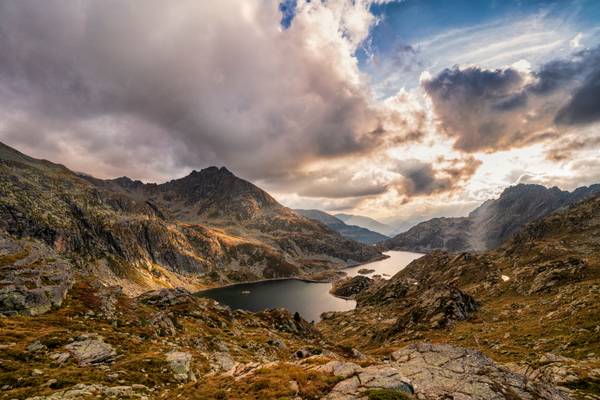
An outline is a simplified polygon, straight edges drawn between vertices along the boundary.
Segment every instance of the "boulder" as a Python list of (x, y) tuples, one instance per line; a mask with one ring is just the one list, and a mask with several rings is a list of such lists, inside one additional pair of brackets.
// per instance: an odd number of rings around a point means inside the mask
[(354, 363), (350, 362), (345, 362), (334, 360), (327, 363), (316, 368), (319, 372), (332, 374), (337, 377), (347, 378), (357, 373), (363, 369), (360, 366)]
[(166, 354), (166, 359), (173, 373), (175, 378), (180, 381), (195, 381), (196, 379), (191, 369), (191, 365), (192, 355), (187, 352), (173, 351)]
[(567, 395), (551, 385), (533, 382), (524, 375), (511, 372), (499, 366), (478, 351), (441, 344), (420, 343), (410, 345), (393, 353), (391, 365), (401, 374), (409, 379), (414, 389), (415, 394), (418, 399), (446, 399), (501, 400), (524, 399), (565, 400), (570, 399)]
[(116, 354), (116, 352), (110, 344), (104, 342), (101, 336), (90, 336), (91, 337), (82, 336), (79, 340), (65, 346), (65, 348), (77, 361), (81, 366), (102, 363), (112, 361)]
[(211, 361), (211, 369), (216, 372), (226, 372), (230, 371), (235, 367), (237, 363), (235, 361), (228, 352), (217, 352), (212, 354)]

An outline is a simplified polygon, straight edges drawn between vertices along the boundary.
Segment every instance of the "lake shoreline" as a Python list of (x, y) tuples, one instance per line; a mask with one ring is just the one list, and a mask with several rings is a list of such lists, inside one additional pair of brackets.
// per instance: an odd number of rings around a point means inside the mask
[[(289, 280), (296, 280), (311, 283), (332, 283), (337, 280), (345, 278), (343, 277), (334, 277), (334, 276), (322, 279), (315, 279), (302, 275), (296, 275), (296, 276), (272, 278), (267, 278), (249, 281), (229, 283), (224, 285), (211, 287), (195, 291), (194, 294), (198, 294), (212, 290), (225, 288), (248, 284), (254, 284), (266, 282)], [(377, 257), (376, 259), (363, 263), (359, 263), (343, 267), (339, 269), (323, 272), (344, 272), (344, 270), (353, 268), (384, 260), (391, 257), (382, 253), (381, 257)], [(344, 299), (348, 301), (352, 299)]]
[(212, 299), (233, 309), (241, 309), (254, 312), (275, 308), (284, 308), (293, 313), (298, 312), (307, 321), (313, 320), (317, 322), (321, 320), (321, 315), (326, 312), (343, 312), (356, 308), (356, 302), (354, 298), (333, 294), (331, 290), (335, 283), (341, 279), (355, 276), (358, 270), (366, 268), (374, 269), (378, 273), (387, 273), (391, 275), (405, 267), (422, 254), (392, 251), (381, 256), (379, 261), (352, 265), (324, 273), (318, 273), (311, 276), (306, 275), (261, 279), (245, 282), (237, 282), (218, 287), (208, 288), (195, 292), (194, 296)]

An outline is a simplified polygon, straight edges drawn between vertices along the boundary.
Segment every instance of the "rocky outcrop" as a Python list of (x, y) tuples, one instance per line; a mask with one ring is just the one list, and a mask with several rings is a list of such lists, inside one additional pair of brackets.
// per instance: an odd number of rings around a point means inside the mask
[(352, 298), (363, 291), (370, 287), (373, 281), (373, 280), (367, 277), (363, 276), (356, 276), (354, 277), (348, 278), (334, 282), (330, 291), (333, 295), (345, 298)]
[(190, 380), (195, 381), (196, 379), (193, 373), (190, 368), (192, 359), (192, 355), (190, 353), (177, 351), (173, 351), (166, 354), (166, 359), (174, 375), (175, 379), (182, 381), (186, 381)]
[(424, 324), (431, 328), (443, 328), (456, 321), (460, 321), (468, 319), (477, 310), (479, 305), (472, 297), (453, 287), (440, 285), (428, 289), (419, 294), (404, 313), (399, 317), (394, 325), (388, 333), (395, 334), (402, 331), (419, 324)]
[(61, 390), (46, 396), (40, 396), (28, 397), (27, 400), (76, 400), (93, 397), (110, 398), (116, 398), (120, 399), (127, 398), (147, 398), (151, 391), (149, 388), (141, 384), (113, 386), (107, 386), (99, 384), (89, 384), (79, 383), (67, 389)]
[(506, 366), (516, 372), (524, 375), (533, 380), (559, 386), (576, 388), (580, 386), (592, 386), (596, 383), (600, 382), (600, 369), (596, 368), (599, 364), (600, 360), (597, 356), (590, 354), (586, 359), (578, 360), (572, 358), (556, 355), (552, 353), (545, 353), (533, 365), (529, 364), (511, 364)]
[(487, 400), (537, 399), (552, 400), (568, 400), (569, 396), (550, 385), (534, 382), (522, 375), (513, 373), (499, 366), (481, 353), (476, 351), (448, 345), (423, 343), (412, 345), (392, 353), (393, 365), (413, 386), (416, 398), (427, 400), (438, 400), (451, 398), (458, 399)]
[(510, 238), (528, 223), (541, 218), (553, 212), (591, 197), (600, 192), (600, 184), (579, 188), (572, 192), (562, 191), (556, 187), (548, 188), (538, 185), (531, 185), (520, 184), (506, 189), (499, 198), (487, 201), (470, 213), (468, 217), (452, 218), (436, 218), (421, 223), (383, 243), (384, 247), (389, 249), (428, 252), (436, 250), (442, 250), (454, 252), (488, 250), (497, 248)]
[(116, 352), (110, 344), (104, 342), (102, 336), (95, 334), (87, 334), (76, 337), (76, 341), (65, 346), (65, 348), (78, 363), (83, 366), (93, 364), (97, 364), (111, 361), (116, 356)]
[(474, 298), (455, 287), (450, 285), (436, 284), (429, 286), (421, 285), (416, 282), (396, 276), (388, 281), (380, 281), (377, 285), (373, 285), (359, 294), (356, 298), (358, 303), (357, 312), (361, 312), (362, 307), (379, 307), (388, 311), (388, 315), (397, 318), (394, 326), (387, 332), (391, 335), (417, 325), (425, 325), (431, 328), (443, 328), (457, 321), (468, 319), (478, 308), (478, 303)]
[(373, 398), (407, 399), (412, 398), (423, 400), (465, 399), (474, 400), (511, 400), (515, 399), (548, 400), (567, 400), (570, 396), (547, 383), (534, 382), (524, 375), (512, 372), (500, 366), (479, 352), (463, 348), (440, 344), (421, 343), (408, 346), (392, 353), (389, 364), (375, 364), (364, 368), (349, 362), (332, 361), (316, 369), (328, 373), (342, 379), (325, 398), (331, 400), (349, 400)]
[[(364, 368), (358, 368), (353, 376), (347, 378), (334, 386), (333, 390), (324, 398), (328, 400), (356, 400), (370, 398), (374, 393), (381, 392), (390, 394), (395, 393), (396, 397), (388, 397), (401, 399), (400, 394), (412, 394), (414, 391), (409, 379), (406, 378), (399, 369), (393, 366), (381, 365), (374, 365)], [(339, 374), (335, 376), (344, 376)]]
[(72, 282), (73, 269), (70, 263), (59, 256), (50, 248), (44, 244), (33, 240), (26, 241), (13, 238), (0, 231), (0, 314), (9, 315), (13, 314), (38, 315), (46, 312), (61, 305)]

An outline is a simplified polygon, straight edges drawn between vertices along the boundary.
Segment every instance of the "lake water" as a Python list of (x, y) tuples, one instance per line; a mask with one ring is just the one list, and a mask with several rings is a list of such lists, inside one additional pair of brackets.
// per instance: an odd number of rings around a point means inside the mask
[[(307, 282), (295, 279), (285, 279), (281, 280), (265, 281), (251, 283), (239, 284), (198, 292), (199, 296), (211, 298), (234, 309), (242, 309), (255, 312), (270, 308), (287, 308), (291, 313), (298, 312), (304, 319), (318, 321), (322, 312), (333, 311), (346, 311), (354, 308), (356, 304), (354, 300), (341, 299), (330, 294), (331, 283), (321, 283)], [(409, 264), (413, 260), (419, 257), (423, 254), (397, 251), (390, 251), (385, 253), (389, 258), (356, 267), (345, 269), (349, 276), (355, 276), (361, 268), (373, 269), (376, 271), (366, 276), (376, 274), (388, 274), (383, 278), (389, 278)]]

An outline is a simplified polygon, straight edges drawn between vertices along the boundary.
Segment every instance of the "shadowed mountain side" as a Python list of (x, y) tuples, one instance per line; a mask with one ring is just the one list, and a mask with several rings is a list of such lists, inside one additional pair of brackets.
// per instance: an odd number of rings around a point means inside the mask
[(319, 210), (310, 209), (310, 210), (296, 209), (295, 211), (301, 215), (312, 220), (318, 221), (324, 224), (331, 229), (337, 232), (341, 235), (349, 239), (366, 244), (376, 244), (388, 239), (389, 237), (359, 226), (349, 225), (345, 223), (341, 220), (329, 214)]
[(186, 177), (163, 184), (146, 184), (126, 178), (105, 181), (75, 174), (62, 166), (30, 158), (3, 144), (0, 153), (0, 228), (14, 238), (34, 238), (40, 240), (60, 254), (72, 258), (76, 267), (96, 275), (99, 280), (124, 286), (128, 292), (136, 293), (148, 288), (181, 285), (191, 289), (241, 281), (312, 274), (373, 260), (382, 256), (376, 249), (344, 238), (323, 225), (305, 218), (282, 206), (268, 194), (249, 182), (240, 179), (224, 168), (213, 167), (193, 172)]

